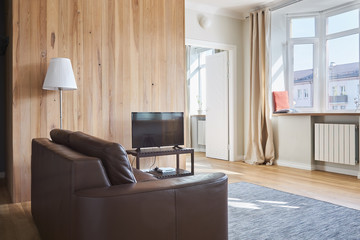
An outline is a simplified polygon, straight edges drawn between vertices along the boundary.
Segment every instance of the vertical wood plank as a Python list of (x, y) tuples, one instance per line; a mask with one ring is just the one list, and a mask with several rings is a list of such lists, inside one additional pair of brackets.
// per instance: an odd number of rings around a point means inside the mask
[(115, 133), (114, 134), (114, 140), (120, 142), (124, 142), (124, 132), (123, 128), (124, 124), (124, 102), (125, 94), (128, 93), (128, 89), (124, 89), (123, 81), (125, 81), (124, 76), (124, 59), (123, 57), (127, 48), (125, 44), (126, 42), (124, 38), (124, 13), (123, 9), (125, 9), (124, 4), (129, 1), (115, 1), (115, 12), (116, 10), (115, 19), (114, 31), (115, 37), (115, 44), (114, 48), (115, 52), (114, 81), (114, 87), (113, 91), (114, 97), (114, 115), (115, 119), (111, 120), (112, 122)]
[(132, 111), (137, 111), (136, 109), (132, 109), (132, 98), (135, 93), (133, 93), (133, 89), (132, 82), (135, 81), (131, 73), (131, 63), (132, 65), (131, 59), (132, 51), (130, 47), (131, 43), (131, 29), (132, 15), (130, 10), (132, 6), (132, 0), (124, 0), (123, 3), (123, 9), (121, 9), (122, 15), (122, 31), (123, 29), (121, 40), (121, 49), (123, 53), (122, 60), (122, 64), (123, 70), (121, 82), (123, 83), (121, 87), (123, 95), (122, 102), (123, 111), (122, 116), (122, 133), (123, 135), (122, 142), (125, 148), (131, 148), (130, 140), (131, 138), (131, 119), (130, 115)]
[(20, 95), (16, 106), (15, 111), (20, 111), (21, 128), (14, 124), (16, 135), (15, 142), (16, 142), (15, 146), (23, 146), (18, 151), (14, 151), (15, 159), (20, 160), (14, 163), (20, 168), (19, 175), (19, 181), (16, 181), (16, 188), (19, 189), (19, 202), (30, 198), (30, 192), (27, 190), (30, 189), (30, 162), (28, 156), (31, 156), (30, 144), (28, 143), (31, 138), (31, 128), (36, 126), (31, 126), (31, 101), (32, 103), (31, 94), (31, 51), (26, 49), (27, 44), (31, 38), (31, 3), (28, 1), (20, 1), (20, 34), (23, 34), (20, 38), (20, 43), (17, 50), (19, 51), (17, 61), (18, 65), (19, 77), (15, 83), (15, 88), (20, 88)]
[[(47, 65), (48, 66), (50, 59), (53, 58), (58, 57), (58, 41), (59, 35), (58, 37), (59, 9), (59, 0), (47, 0), (46, 9), (46, 37), (47, 35), (46, 43)], [(46, 96), (46, 101), (47, 117), (46, 115), (47, 123), (47, 134), (49, 137), (49, 131), (54, 128), (60, 128), (59, 120), (60, 116), (59, 115), (60, 108), (59, 107), (59, 95), (58, 91), (52, 91), (42, 90), (44, 95)]]
[(48, 61), (47, 54), (47, 24), (45, 24), (47, 21), (47, 0), (40, 0), (40, 29), (39, 33), (40, 49), (40, 70), (39, 77), (38, 81), (39, 81), (38, 89), (40, 93), (40, 115), (41, 115), (39, 124), (40, 128), (40, 136), (44, 137), (48, 136), (49, 132), (47, 122), (48, 106), (47, 108), (48, 96), (45, 91), (42, 90), (42, 85), (46, 75), (47, 69), (47, 59)]

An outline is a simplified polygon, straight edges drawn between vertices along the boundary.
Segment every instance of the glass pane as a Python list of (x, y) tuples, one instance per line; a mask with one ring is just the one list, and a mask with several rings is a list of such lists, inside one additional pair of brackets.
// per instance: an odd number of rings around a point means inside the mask
[(313, 17), (309, 17), (305, 18), (295, 18), (291, 19), (291, 32), (290, 37), (293, 38), (311, 37), (315, 37), (315, 18)]
[(314, 68), (313, 59), (313, 52), (314, 48), (313, 44), (300, 44), (298, 45), (294, 45), (293, 50), (293, 62), (294, 60), (293, 71), (293, 105), (295, 107), (313, 107), (313, 90), (312, 92), (313, 86), (313, 72)]
[(352, 110), (356, 109), (355, 100), (359, 94), (359, 35), (357, 34), (330, 40), (327, 41), (328, 57), (329, 62), (328, 63), (328, 110)]
[(327, 19), (328, 24), (327, 29), (327, 34), (331, 34), (340, 32), (356, 28), (360, 27), (359, 26), (359, 10), (357, 9), (351, 11), (332, 16)]
[(201, 71), (201, 99), (200, 99), (202, 107), (202, 110), (205, 110), (206, 108), (206, 68), (202, 68)]
[(192, 77), (190, 80), (190, 115), (197, 114), (198, 106), (199, 85), (199, 72), (196, 72)]

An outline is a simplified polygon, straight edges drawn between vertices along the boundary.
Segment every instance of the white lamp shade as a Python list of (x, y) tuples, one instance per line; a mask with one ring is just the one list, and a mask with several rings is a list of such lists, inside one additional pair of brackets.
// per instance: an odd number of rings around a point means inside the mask
[(72, 67), (70, 59), (66, 58), (51, 58), (50, 62), (44, 82), (42, 88), (46, 90), (60, 90), (58, 89), (67, 90), (75, 90), (78, 88), (77, 87)]

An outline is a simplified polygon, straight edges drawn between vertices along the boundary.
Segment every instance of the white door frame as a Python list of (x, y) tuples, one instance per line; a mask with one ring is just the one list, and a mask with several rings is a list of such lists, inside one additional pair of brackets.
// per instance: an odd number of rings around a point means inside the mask
[(228, 115), (229, 121), (229, 161), (236, 161), (237, 145), (237, 125), (235, 120), (237, 119), (236, 99), (237, 87), (237, 73), (236, 69), (237, 63), (237, 49), (235, 45), (231, 45), (213, 42), (199, 40), (186, 38), (185, 41), (185, 45), (215, 49), (224, 50), (228, 51), (229, 55), (229, 117)]

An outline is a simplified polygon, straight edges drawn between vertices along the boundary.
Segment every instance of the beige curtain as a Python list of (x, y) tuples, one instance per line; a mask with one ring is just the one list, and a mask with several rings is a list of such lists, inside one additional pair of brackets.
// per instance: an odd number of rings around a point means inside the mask
[(250, 13), (250, 34), (251, 38), (250, 47), (250, 110), (249, 118), (248, 139), (247, 151), (245, 159), (246, 162), (252, 164), (265, 164), (272, 165), (275, 157), (273, 139), (272, 124), (271, 126), (269, 103), (268, 93), (269, 71), (269, 62), (268, 45), (269, 39), (270, 13), (268, 9)]

